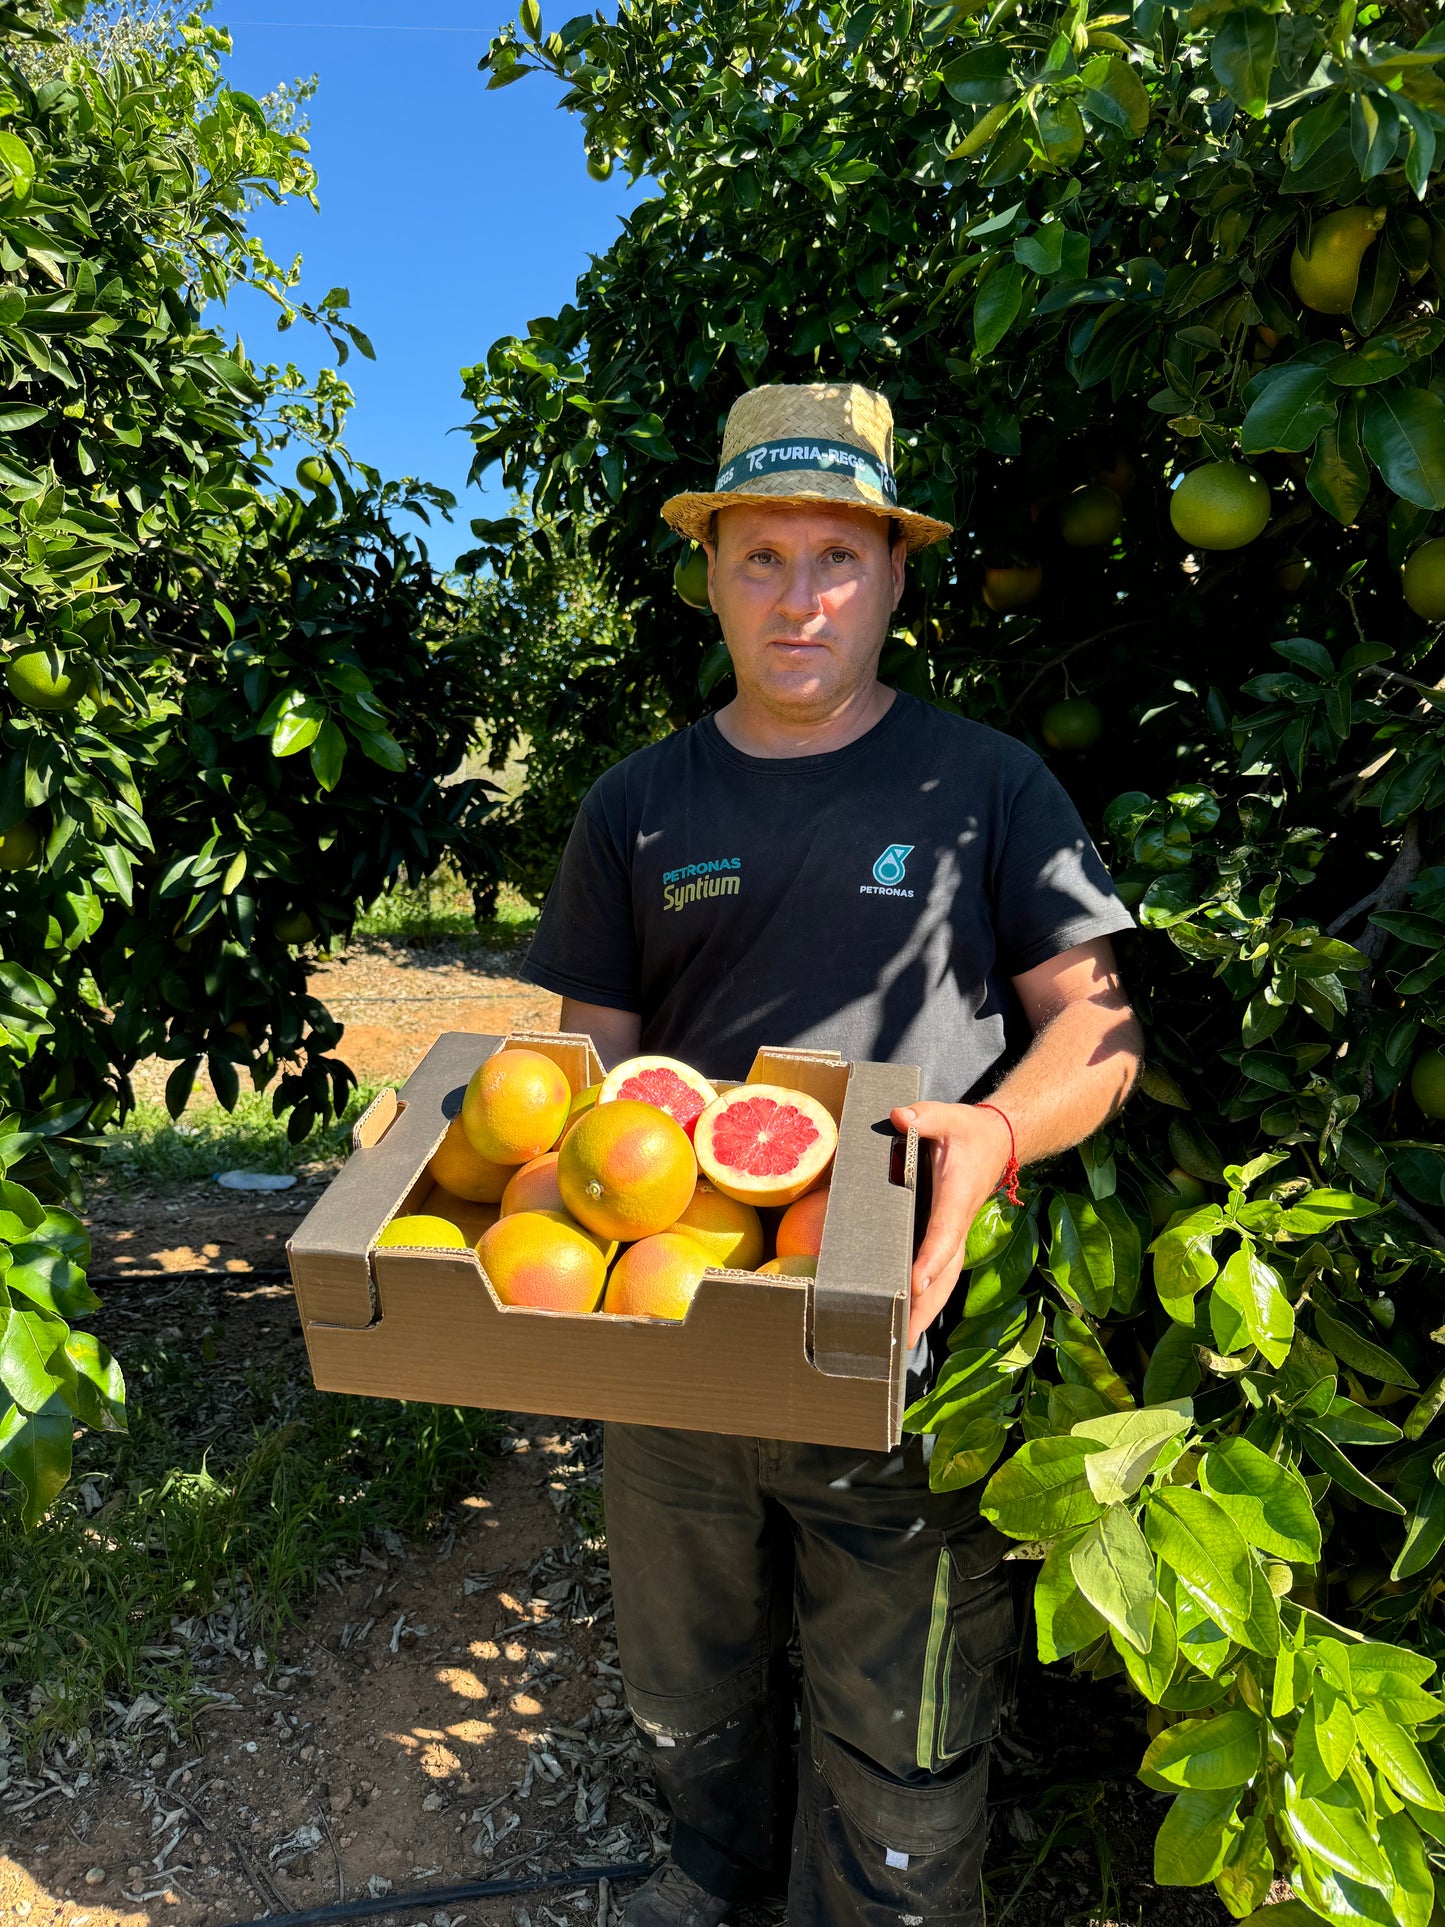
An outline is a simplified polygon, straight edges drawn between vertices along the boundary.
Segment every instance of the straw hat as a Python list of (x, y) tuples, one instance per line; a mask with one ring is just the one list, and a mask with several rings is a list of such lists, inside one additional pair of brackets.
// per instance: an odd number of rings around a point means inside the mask
[(949, 537), (952, 525), (898, 505), (893, 465), (893, 418), (887, 398), (858, 384), (767, 385), (746, 392), (731, 408), (725, 428), (720, 469), (714, 491), (674, 495), (663, 506), (662, 515), (671, 527), (697, 543), (709, 538), (710, 518), (720, 508), (741, 504), (833, 502), (863, 509), (900, 522), (910, 552)]

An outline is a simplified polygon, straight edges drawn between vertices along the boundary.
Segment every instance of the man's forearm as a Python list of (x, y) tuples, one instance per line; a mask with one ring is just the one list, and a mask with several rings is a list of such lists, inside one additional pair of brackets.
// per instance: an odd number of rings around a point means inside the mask
[(1142, 1033), (1133, 1013), (1122, 1000), (1107, 1004), (1091, 1001), (1066, 1005), (1036, 1035), (1026, 1055), (985, 1102), (997, 1105), (1012, 1123), (1018, 1161), (1024, 1165), (1068, 1149), (1081, 1141), (1117, 1112), (1130, 1091), (1141, 1061)]

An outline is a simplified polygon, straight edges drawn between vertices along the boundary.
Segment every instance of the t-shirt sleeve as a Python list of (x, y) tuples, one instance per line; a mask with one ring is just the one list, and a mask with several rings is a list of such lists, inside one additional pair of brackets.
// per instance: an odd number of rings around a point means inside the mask
[(524, 978), (563, 996), (606, 1007), (635, 1012), (640, 1010), (638, 948), (633, 913), (630, 868), (609, 827), (584, 803), (571, 830), (557, 873), (544, 903), (539, 926), (522, 967)]
[(1015, 977), (1083, 943), (1134, 928), (1134, 920), (1117, 895), (1107, 871), (1071, 800), (1049, 770), (1037, 763), (1014, 796), (995, 870), (995, 917), (1001, 965), (1008, 976)]

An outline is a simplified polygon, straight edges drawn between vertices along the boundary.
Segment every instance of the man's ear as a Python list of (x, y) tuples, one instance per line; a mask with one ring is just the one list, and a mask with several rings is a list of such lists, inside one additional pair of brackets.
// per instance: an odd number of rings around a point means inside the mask
[(900, 539), (890, 548), (890, 563), (893, 582), (893, 601), (892, 606), (896, 610), (903, 596), (906, 580), (907, 543)]

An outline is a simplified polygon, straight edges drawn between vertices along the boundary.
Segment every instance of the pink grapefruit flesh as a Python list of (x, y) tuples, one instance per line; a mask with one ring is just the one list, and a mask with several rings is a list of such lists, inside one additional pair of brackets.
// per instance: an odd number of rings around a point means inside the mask
[(717, 1092), (699, 1073), (680, 1061), (664, 1056), (637, 1056), (617, 1066), (603, 1081), (597, 1099), (598, 1104), (624, 1099), (648, 1103), (668, 1113), (692, 1138), (698, 1117), (717, 1098)]
[(788, 1205), (813, 1187), (827, 1171), (836, 1148), (838, 1130), (827, 1108), (801, 1092), (760, 1084), (745, 1084), (728, 1091), (708, 1106), (696, 1123), (695, 1150), (702, 1173), (724, 1195), (761, 1207)]

